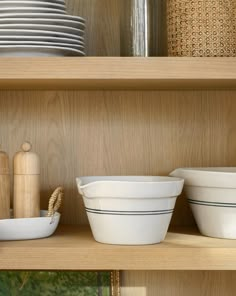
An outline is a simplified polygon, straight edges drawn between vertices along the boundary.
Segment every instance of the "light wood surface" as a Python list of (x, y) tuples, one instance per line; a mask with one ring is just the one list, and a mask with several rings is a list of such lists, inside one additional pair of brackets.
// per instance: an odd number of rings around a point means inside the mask
[[(56, 92), (0, 92), (0, 142), (5, 150), (9, 151), (11, 158), (20, 145), (26, 138), (31, 139), (36, 149), (42, 157), (42, 176), (41, 185), (42, 207), (46, 209), (49, 196), (58, 185), (65, 185), (66, 191), (62, 221), (68, 223), (87, 223), (84, 208), (77, 192), (74, 179), (76, 175), (107, 174), (166, 174), (176, 167), (183, 166), (236, 166), (236, 122), (235, 117), (236, 107), (235, 92), (228, 91), (220, 92), (200, 90), (213, 88), (222, 89), (235, 88), (235, 59), (160, 59), (149, 59), (144, 61), (133, 59), (94, 58), (30, 59), (4, 59), (0, 58), (0, 89), (64, 89), (107, 89), (197, 89), (201, 91), (181, 92)], [(123, 273), (122, 296), (231, 296), (235, 294), (235, 271), (130, 271)], [(87, 21), (87, 54), (92, 55), (120, 55), (119, 10), (119, 0), (68, 0), (68, 12), (86, 17)], [(1, 266), (8, 268), (31, 268), (31, 261), (38, 266), (43, 262), (41, 254), (46, 252), (52, 261), (56, 254), (60, 261), (58, 268), (65, 268), (66, 263), (60, 254), (69, 255), (72, 263), (79, 265), (79, 260), (60, 245), (50, 248), (51, 240), (55, 241), (60, 238), (53, 237), (45, 240), (28, 242), (14, 242), (0, 243)], [(185, 198), (179, 198), (171, 224), (189, 225), (194, 223)], [(234, 248), (228, 247), (219, 258), (229, 260), (233, 256)], [(215, 253), (210, 253), (211, 248), (203, 251), (209, 260), (213, 260)], [(97, 246), (93, 253), (94, 263), (101, 259), (96, 252)], [(107, 253), (110, 246), (103, 245), (103, 261)], [(89, 257), (84, 251), (83, 262), (88, 262)], [(76, 247), (73, 251), (78, 253), (79, 245), (76, 237)], [(48, 263), (49, 270), (56, 262), (55, 258), (52, 263)], [(49, 243), (47, 247), (42, 247), (42, 242)], [(30, 257), (25, 251), (26, 244)], [(195, 246), (188, 250), (195, 251)]]
[(183, 228), (177, 229), (168, 233), (165, 241), (159, 244), (143, 246), (125, 246), (101, 244), (96, 242), (93, 238), (89, 227), (75, 226), (61, 226), (57, 233), (50, 238), (30, 241), (21, 241), (1, 242), (1, 246), (0, 263), (1, 269), (21, 269), (44, 270), (48, 269), (71, 270), (236, 270), (236, 241), (209, 238), (200, 236), (198, 232)]
[(89, 56), (120, 56), (120, 0), (68, 0), (66, 2), (67, 6), (67, 10), (70, 14), (84, 17), (86, 20), (86, 33), (85, 37), (86, 43), (86, 54)]
[(130, 271), (125, 273), (124, 271), (122, 280), (123, 286), (121, 292), (121, 296), (190, 296), (188, 295), (197, 296), (231, 296), (235, 295), (236, 283), (236, 271), (170, 271), (152, 271), (150, 272)]
[(133, 90), (137, 89), (141, 90), (164, 89), (236, 89), (236, 58), (230, 58), (144, 58), (98, 58), (89, 57), (85, 58), (23, 58), (19, 59), (15, 58), (0, 58), (0, 65), (1, 69), (0, 76), (0, 89), (65, 89), (85, 89), (92, 90), (129, 89)]
[[(127, 91), (88, 92), (84, 91), (52, 92), (26, 92), (1, 91), (0, 96), (0, 139), (5, 151), (8, 151), (11, 161), (13, 156), (25, 139), (31, 141), (35, 151), (39, 154), (41, 161), (41, 208), (47, 209), (48, 200), (55, 188), (62, 185), (65, 189), (62, 213), (62, 222), (70, 224), (87, 223), (87, 220), (82, 199), (78, 194), (75, 180), (76, 176), (96, 175), (167, 175), (177, 167), (208, 166), (236, 166), (236, 143), (235, 139), (236, 125), (235, 121), (236, 105), (236, 93), (232, 91), (168, 91), (131, 92)], [(184, 196), (178, 198), (172, 221), (176, 225), (190, 225), (194, 223), (189, 207)]]
[(3, 151), (0, 151), (0, 219), (8, 219), (10, 216), (10, 173), (9, 162), (9, 158), (7, 153)]
[[(129, 42), (128, 38), (122, 34), (123, 18), (124, 15), (127, 11), (127, 6), (122, 7), (122, 1), (118, 0), (66, 0), (68, 14), (83, 16), (86, 20), (86, 53), (90, 56), (120, 56), (122, 52), (121, 48), (123, 44)], [(152, 3), (152, 9), (149, 20), (152, 24), (153, 29), (151, 37), (150, 52), (151, 56), (167, 55), (167, 41), (165, 9), (165, 1), (155, 0), (154, 0), (148, 2)]]
[(6, 175), (0, 175), (0, 219), (6, 219), (10, 218), (10, 177), (9, 173), (8, 175), (4, 174)]
[[(185, 166), (236, 166), (236, 143), (235, 139), (236, 123), (235, 119), (236, 103), (234, 91), (180, 91), (116, 92), (52, 91), (48, 92), (28, 91), (1, 91), (0, 96), (0, 141), (5, 151), (9, 151), (11, 158), (25, 139), (31, 140), (42, 159), (42, 181), (41, 185), (42, 207), (47, 208), (48, 199), (54, 189), (59, 185), (65, 185), (66, 191), (62, 219), (63, 223), (86, 223), (86, 217), (82, 201), (78, 195), (74, 179), (76, 175), (115, 174), (167, 174), (176, 167)], [(202, 292), (199, 287), (204, 279), (206, 296), (224, 295), (231, 296), (234, 288), (234, 272), (226, 273), (182, 271), (168, 272), (133, 271), (123, 273), (123, 285), (122, 294), (130, 296), (156, 296), (157, 291), (165, 296), (169, 293), (183, 294)], [(193, 224), (191, 213), (184, 197), (178, 199), (173, 219), (172, 224), (188, 225)], [(25, 266), (25, 252), (22, 248), (17, 254), (22, 269), (30, 266), (30, 262)], [(37, 262), (43, 261), (41, 255), (43, 248), (37, 248)], [(229, 257), (233, 248), (225, 248), (222, 256)], [(15, 263), (6, 260), (4, 264), (13, 268)], [(163, 286), (156, 277), (162, 274)], [(214, 258), (215, 253), (208, 252), (208, 258)], [(56, 246), (57, 252), (61, 255), (60, 246)], [(51, 248), (50, 255), (54, 256), (55, 250)], [(225, 292), (219, 287), (218, 283), (225, 287)], [(59, 267), (65, 269), (65, 261)], [(227, 276), (232, 279), (231, 284), (227, 281)], [(187, 291), (186, 280), (190, 280)], [(52, 268), (50, 261), (47, 268)], [(189, 252), (196, 249), (191, 247)], [(35, 258), (32, 254), (30, 261)], [(13, 249), (11, 255), (16, 254)], [(13, 245), (11, 241), (7, 244)]]
[(14, 175), (14, 192), (13, 196), (14, 196), (13, 202), (14, 218), (26, 218), (39, 217), (40, 215), (40, 180), (39, 175)]

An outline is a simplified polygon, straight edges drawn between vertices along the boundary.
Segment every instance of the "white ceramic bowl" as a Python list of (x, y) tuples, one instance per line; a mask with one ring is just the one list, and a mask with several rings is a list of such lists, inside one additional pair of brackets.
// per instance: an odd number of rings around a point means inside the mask
[(177, 169), (170, 174), (172, 176), (184, 178), (185, 182), (185, 186), (184, 189), (186, 194), (192, 211), (200, 232), (204, 235), (212, 237), (232, 239), (236, 239), (236, 167), (220, 168), (216, 168), (183, 168)]
[(60, 213), (56, 212), (53, 217), (46, 217), (48, 211), (44, 210), (40, 210), (41, 217), (31, 218), (24, 218), (4, 219), (0, 220), (0, 240), (23, 240), (43, 238), (51, 236), (55, 231), (58, 225), (60, 218)]
[(153, 244), (161, 242), (165, 237), (173, 212), (177, 196), (181, 193), (183, 186), (183, 179), (167, 177), (131, 176), (112, 176), (108, 177), (81, 177), (76, 179), (79, 191), (82, 195), (92, 232), (96, 241), (111, 244), (139, 245), (144, 244)]

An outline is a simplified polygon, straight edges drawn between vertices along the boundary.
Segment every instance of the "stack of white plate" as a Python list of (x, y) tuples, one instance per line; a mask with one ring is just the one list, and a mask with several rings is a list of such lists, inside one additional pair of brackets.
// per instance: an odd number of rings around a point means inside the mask
[(85, 50), (84, 36), (85, 26), (85, 20), (81, 17), (66, 14), (65, 0), (0, 0), (0, 56), (85, 56)]

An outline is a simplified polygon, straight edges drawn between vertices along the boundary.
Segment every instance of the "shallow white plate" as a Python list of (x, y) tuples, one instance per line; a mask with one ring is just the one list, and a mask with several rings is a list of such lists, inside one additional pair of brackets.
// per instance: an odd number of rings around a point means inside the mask
[(50, 13), (46, 11), (47, 12), (37, 12), (37, 11), (30, 13), (31, 12), (11, 13), (2, 13), (0, 14), (0, 18), (37, 18), (56, 19), (71, 20), (76, 22), (78, 22), (76, 21), (85, 23), (85, 19), (81, 17), (65, 14)]
[(42, 46), (30, 45), (0, 45), (0, 56), (3, 57), (26, 57), (47, 56), (85, 56), (85, 53), (82, 51), (67, 47), (51, 46), (46, 46), (40, 45)]
[[(51, 8), (37, 7), (14, 7), (14, 8), (9, 7), (7, 8), (0, 8), (0, 12), (1, 14), (8, 13), (48, 13), (65, 14), (66, 12), (64, 10)], [(3, 17), (2, 15), (1, 17)]]
[(48, 211), (43, 211), (42, 209), (41, 213), (41, 217), (33, 218), (26, 218), (6, 219), (0, 220), (0, 240), (18, 240), (35, 239), (47, 237), (52, 235), (55, 231), (58, 225), (60, 218), (60, 213), (56, 212), (53, 217), (46, 217)]
[(17, 17), (19, 18), (0, 18), (0, 24), (27, 24), (50, 25), (54, 25), (67, 27), (80, 29), (83, 30), (85, 29), (85, 24), (84, 22), (76, 21), (68, 19), (59, 19), (51, 18), (53, 19), (43, 18), (21, 18)]
[(11, 8), (22, 7), (26, 7), (33, 8), (31, 7), (51, 8), (63, 10), (65, 10), (65, 5), (59, 4), (60, 3), (55, 3), (48, 1), (49, 2), (41, 1), (16, 1), (6, 0), (4, 1), (0, 1), (0, 8)]
[[(53, 0), (53, 2), (63, 5), (65, 5), (65, 1), (63, 0)], [(23, 0), (26, 2), (38, 2), (39, 0)], [(42, 2), (48, 2), (52, 3), (52, 1), (50, 0), (40, 0), (41, 3)], [(1, 2), (6, 2), (10, 0), (8, 0), (1, 0)], [(17, 2), (22, 2), (22, 0), (13, 0)]]
[(14, 24), (11, 23), (7, 24), (0, 24), (0, 33), (2, 29), (3, 30), (14, 29), (21, 30), (36, 30), (49, 31), (53, 31), (63, 33), (73, 34), (76, 35), (80, 35), (80, 36), (84, 34), (84, 30), (82, 30), (75, 28), (64, 26), (53, 25), (35, 24), (16, 23)]
[(1, 41), (0, 39), (0, 48), (2, 45), (6, 45), (10, 46), (15, 45), (13, 46), (20, 45), (27, 45), (32, 46), (30, 45), (35, 45), (42, 46), (40, 45), (47, 46), (59, 46), (59, 47), (76, 49), (82, 51), (83, 53), (85, 49), (84, 45), (77, 45), (69, 43), (60, 43), (52, 42), (34, 41)]
[(34, 36), (45, 36), (58, 37), (62, 37), (74, 39), (82, 39), (79, 37), (83, 37), (78, 32), (77, 36), (76, 34), (70, 34), (61, 32), (53, 31), (35, 30), (14, 29), (0, 29), (0, 36), (7, 36), (11, 37), (12, 36), (22, 35), (29, 36), (29, 35)]
[(0, 34), (0, 41), (10, 41), (8, 42), (15, 41), (46, 41), (64, 43), (70, 43), (75, 44), (84, 45), (83, 39), (82, 37), (79, 39), (78, 40), (69, 38), (65, 38), (48, 36), (33, 36), (31, 35), (27, 36), (21, 35), (13, 36), (15, 35), (7, 36), (1, 36)]

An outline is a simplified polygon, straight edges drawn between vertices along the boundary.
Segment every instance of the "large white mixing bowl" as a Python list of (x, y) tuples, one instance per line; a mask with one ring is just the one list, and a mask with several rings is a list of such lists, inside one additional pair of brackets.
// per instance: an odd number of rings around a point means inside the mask
[(104, 243), (133, 245), (150, 244), (158, 243), (164, 240), (173, 212), (177, 196), (181, 193), (183, 186), (183, 179), (170, 177), (134, 176), (107, 176), (101, 177), (81, 177), (76, 179), (79, 191), (83, 198), (86, 210), (93, 235), (96, 241)]
[(221, 238), (236, 239), (236, 167), (215, 167), (209, 167), (207, 168), (181, 168), (177, 169), (170, 174), (172, 176), (184, 178), (185, 182), (184, 190), (187, 196), (190, 206), (199, 229), (202, 234), (207, 236)]

